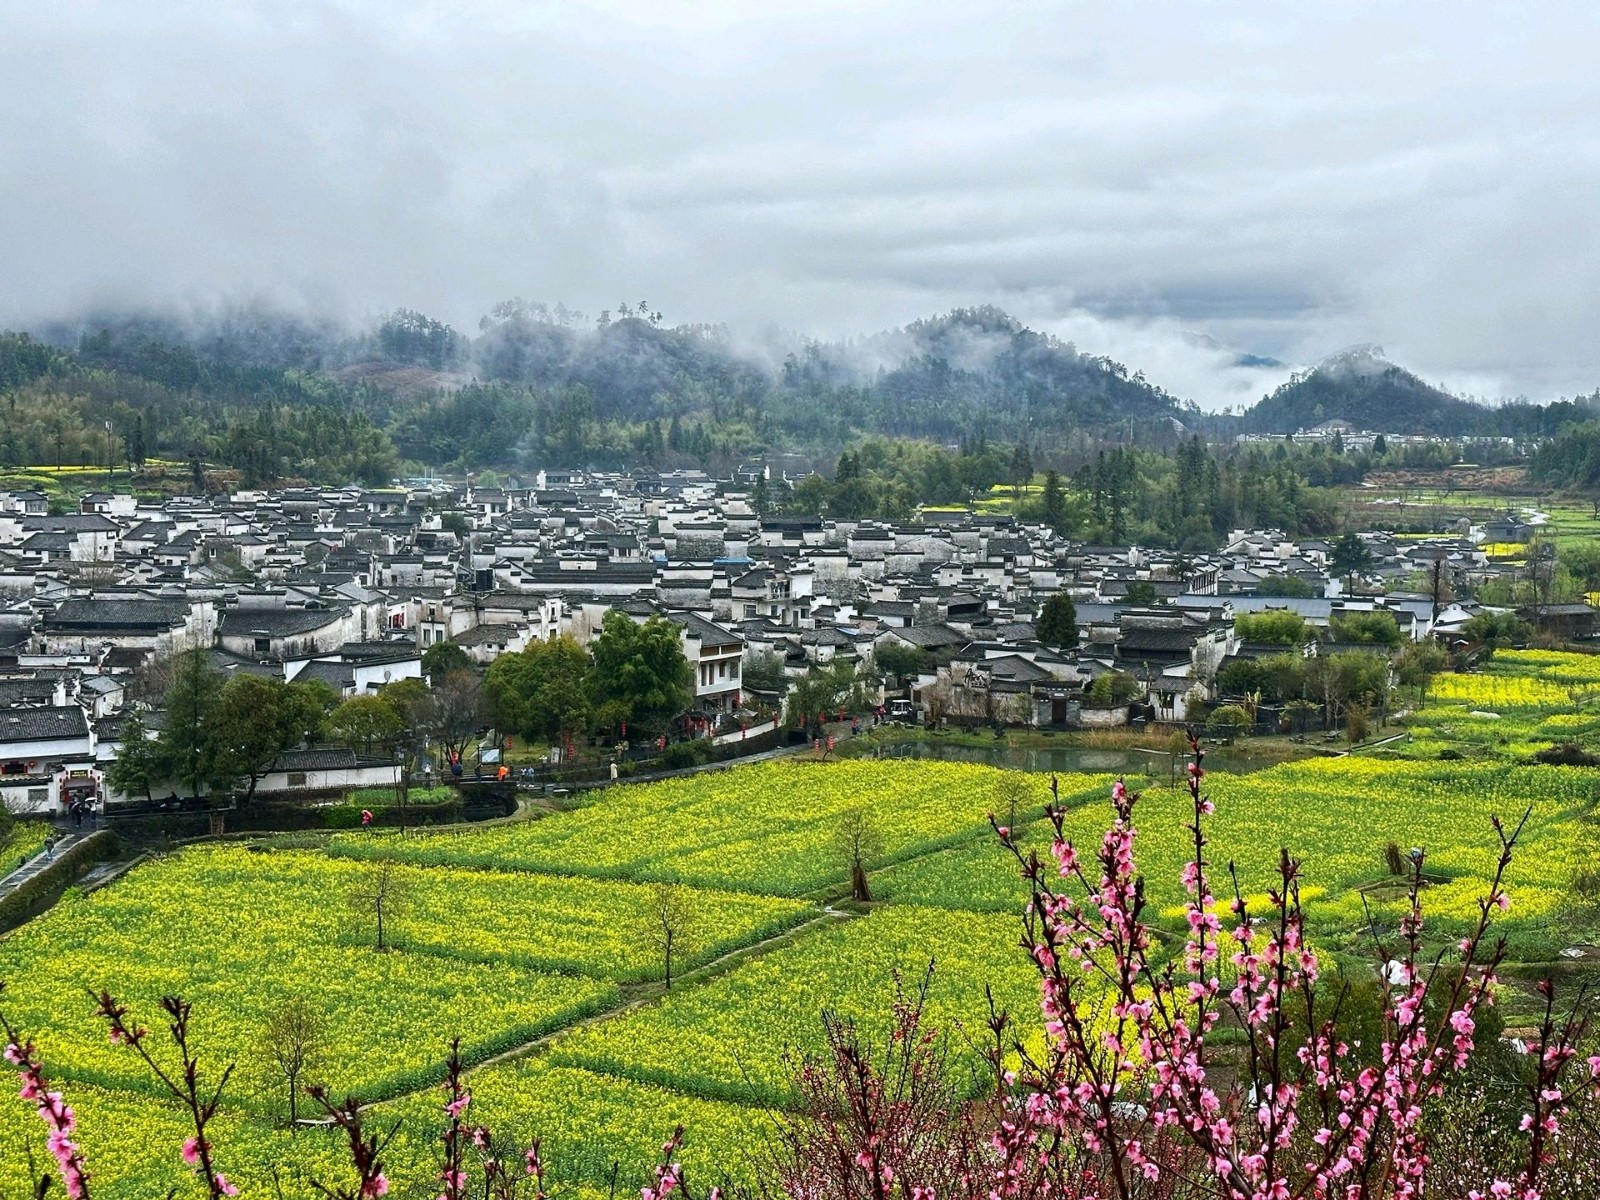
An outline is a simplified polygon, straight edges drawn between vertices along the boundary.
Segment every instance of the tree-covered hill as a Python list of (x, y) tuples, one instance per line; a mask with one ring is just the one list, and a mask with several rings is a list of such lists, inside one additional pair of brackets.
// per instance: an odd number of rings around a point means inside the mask
[[(46, 328), (44, 339), (9, 335), (0, 362), (0, 381), (19, 416), (0, 457), (14, 463), (101, 461), (106, 420), (124, 437), (139, 426), (145, 454), (215, 460), (244, 470), (248, 480), (376, 478), (401, 459), (447, 468), (699, 462), (714, 466), (764, 450), (796, 450), (831, 457), (845, 441), (880, 434), (952, 443), (975, 439), (1029, 445), (1040, 451), (1085, 452), (1108, 442), (1169, 442), (1208, 418), (1117, 362), (1087, 355), (992, 308), (960, 310), (857, 342), (829, 343), (784, 338), (755, 350), (739, 345), (721, 326), (667, 326), (643, 303), (589, 320), (566, 309), (519, 301), (497, 305), (470, 336), (424, 314), (403, 309), (365, 333), (248, 309), (199, 322), (147, 315), (105, 315)], [(314, 428), (319, 439), (334, 414), (351, 425), (362, 462), (345, 453), (316, 455), (300, 431)]]
[(1403, 434), (1474, 433), (1488, 419), (1490, 410), (1429, 385), (1410, 372), (1384, 359), (1380, 350), (1364, 346), (1335, 355), (1307, 372), (1297, 374), (1245, 413), (1241, 421), (1246, 431), (1261, 433), (1290, 433), (1340, 418), (1361, 429)]

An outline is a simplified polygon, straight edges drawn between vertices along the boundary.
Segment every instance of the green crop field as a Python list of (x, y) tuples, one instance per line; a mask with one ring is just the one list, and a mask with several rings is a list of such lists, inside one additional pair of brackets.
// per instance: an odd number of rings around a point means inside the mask
[[(376, 1103), (372, 1116), (402, 1129), (387, 1154), (397, 1179), (430, 1178), (448, 1039), (461, 1036), (478, 1119), (515, 1138), (538, 1136), (565, 1195), (602, 1197), (643, 1184), (662, 1140), (682, 1121), (690, 1133), (682, 1160), (700, 1183), (753, 1181), (779, 1110), (792, 1099), (788, 1061), (819, 1044), (823, 1008), (883, 1031), (897, 973), (910, 986), (933, 964), (929, 1009), (965, 1079), (981, 1087), (977, 1051), (987, 1014), (986, 985), (1026, 1030), (1037, 1021), (1037, 978), (1017, 945), (1023, 887), (988, 826), (989, 810), (1009, 811), (1015, 773), (964, 764), (860, 759), (828, 763), (782, 761), (602, 792), (570, 811), (479, 830), (337, 834), (321, 849), (197, 845), (141, 866), (103, 890), (68, 898), (0, 943), (7, 1015), (27, 1028), (79, 1115), (99, 1198), (199, 1194), (176, 1154), (185, 1130), (146, 1072), (94, 1022), (88, 988), (110, 987), (154, 1027), (158, 996), (173, 991), (195, 1001), (196, 1036), (209, 1071), (236, 1062), (216, 1136), (222, 1168), (251, 1196), (310, 1200), (314, 1181), (345, 1183), (339, 1142), (325, 1129), (284, 1130), (284, 1086), (268, 1069), (261, 1034), (275, 1008), (297, 995), (322, 1015), (318, 1078)], [(1600, 742), (1599, 657), (1504, 651), (1479, 673), (1441, 676), (1400, 740), (1375, 753), (1301, 759), (1246, 775), (1210, 773), (1209, 855), (1218, 874), (1230, 860), (1252, 896), (1270, 885), (1280, 845), (1302, 856), (1311, 937), (1352, 970), (1371, 952), (1367, 921), (1393, 928), (1400, 889), (1386, 864), (1386, 846), (1427, 848), (1429, 940), (1447, 947), (1474, 915), (1496, 852), (1489, 817), (1533, 813), (1509, 877), (1512, 911), (1498, 920), (1515, 960), (1542, 962), (1597, 930), (1590, 889), (1600, 845), (1593, 769), (1535, 765), (1530, 755), (1555, 741)], [(1188, 794), (1151, 781), (1140, 804), (1138, 849), (1157, 923), (1182, 927), (1178, 874), (1187, 852)], [(43, 1129), (25, 1104), (0, 1101), (0, 1191), (24, 1195), (29, 1146), (39, 1161)], [(1109, 817), (1109, 777), (1062, 776), (1068, 833), (1082, 850), (1094, 847)], [(687, 915), (670, 992), (644, 922), (659, 884), (672, 883)], [(841, 818), (859, 811), (872, 827), (870, 907), (843, 904), (849, 871), (836, 843)], [(1025, 844), (1045, 850), (1047, 777), (1021, 774), (1014, 815)], [(377, 952), (369, 892), (384, 871), (393, 889), (385, 952)]]
[[(774, 762), (733, 771), (710, 780), (695, 776), (621, 790), (613, 799), (551, 820), (503, 826), (482, 832), (411, 836), (362, 833), (334, 839), (333, 853), (367, 859), (388, 857), (429, 865), (488, 866), (637, 880), (660, 880), (785, 896), (806, 895), (842, 882), (845, 872), (834, 845), (839, 817), (856, 808), (872, 814), (882, 846), (871, 865), (879, 866), (975, 838), (987, 831), (997, 782), (1005, 773), (992, 767), (946, 763), (924, 764), (912, 769), (893, 762), (854, 760), (840, 763)], [(1065, 795), (1110, 782), (1078, 775), (1061, 780)], [(1040, 815), (1050, 796), (1043, 780), (1036, 780), (1029, 815)]]

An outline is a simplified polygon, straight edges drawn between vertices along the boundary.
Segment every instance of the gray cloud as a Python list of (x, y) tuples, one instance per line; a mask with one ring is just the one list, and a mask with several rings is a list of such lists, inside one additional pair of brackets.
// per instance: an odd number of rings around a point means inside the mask
[(1284, 373), (1235, 365), (1243, 353), (1303, 364), (1351, 342), (1375, 341), (1428, 378), (1487, 395), (1553, 396), (1599, 385), (1600, 239), (1590, 214), (1600, 173), (1595, 57), (1600, 11), (1579, 3), (1527, 6), (1512, 18), (1480, 6), (1220, 4), (700, 2), (499, 4), (102, 2), (56, 6), (0, 1), (0, 319), (22, 322), (102, 299), (191, 303), (244, 294), (361, 317), (403, 304), (467, 325), (496, 300), (519, 293), (591, 311), (644, 297), (674, 320), (722, 320), (752, 333), (772, 323), (823, 335), (860, 334), (956, 304), (994, 302), (1209, 406), (1250, 402)]

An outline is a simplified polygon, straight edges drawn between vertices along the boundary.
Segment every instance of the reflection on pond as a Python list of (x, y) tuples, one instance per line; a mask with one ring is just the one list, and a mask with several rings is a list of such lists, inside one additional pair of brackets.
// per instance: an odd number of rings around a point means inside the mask
[[(991, 746), (925, 741), (885, 745), (876, 749), (875, 757), (921, 759), (976, 763), (1037, 772), (1112, 774), (1170, 779), (1183, 770), (1184, 757), (1160, 750), (1084, 747), (1068, 745), (1057, 747), (1017, 747), (998, 740)], [(1232, 755), (1226, 747), (1207, 747), (1206, 769), (1246, 774), (1275, 764), (1268, 760)]]

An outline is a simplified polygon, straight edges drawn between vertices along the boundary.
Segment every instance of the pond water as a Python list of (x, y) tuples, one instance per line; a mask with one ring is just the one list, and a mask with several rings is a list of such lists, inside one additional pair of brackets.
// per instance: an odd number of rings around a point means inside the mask
[[(1038, 772), (1109, 774), (1166, 779), (1176, 777), (1183, 772), (1184, 759), (1165, 752), (1129, 748), (1100, 748), (1065, 745), (1058, 747), (1016, 747), (997, 741), (992, 747), (938, 742), (911, 742), (881, 747), (879, 757), (968, 762)], [(1206, 769), (1246, 774), (1275, 764), (1269, 761), (1230, 755), (1226, 748), (1208, 748), (1205, 761)]]

